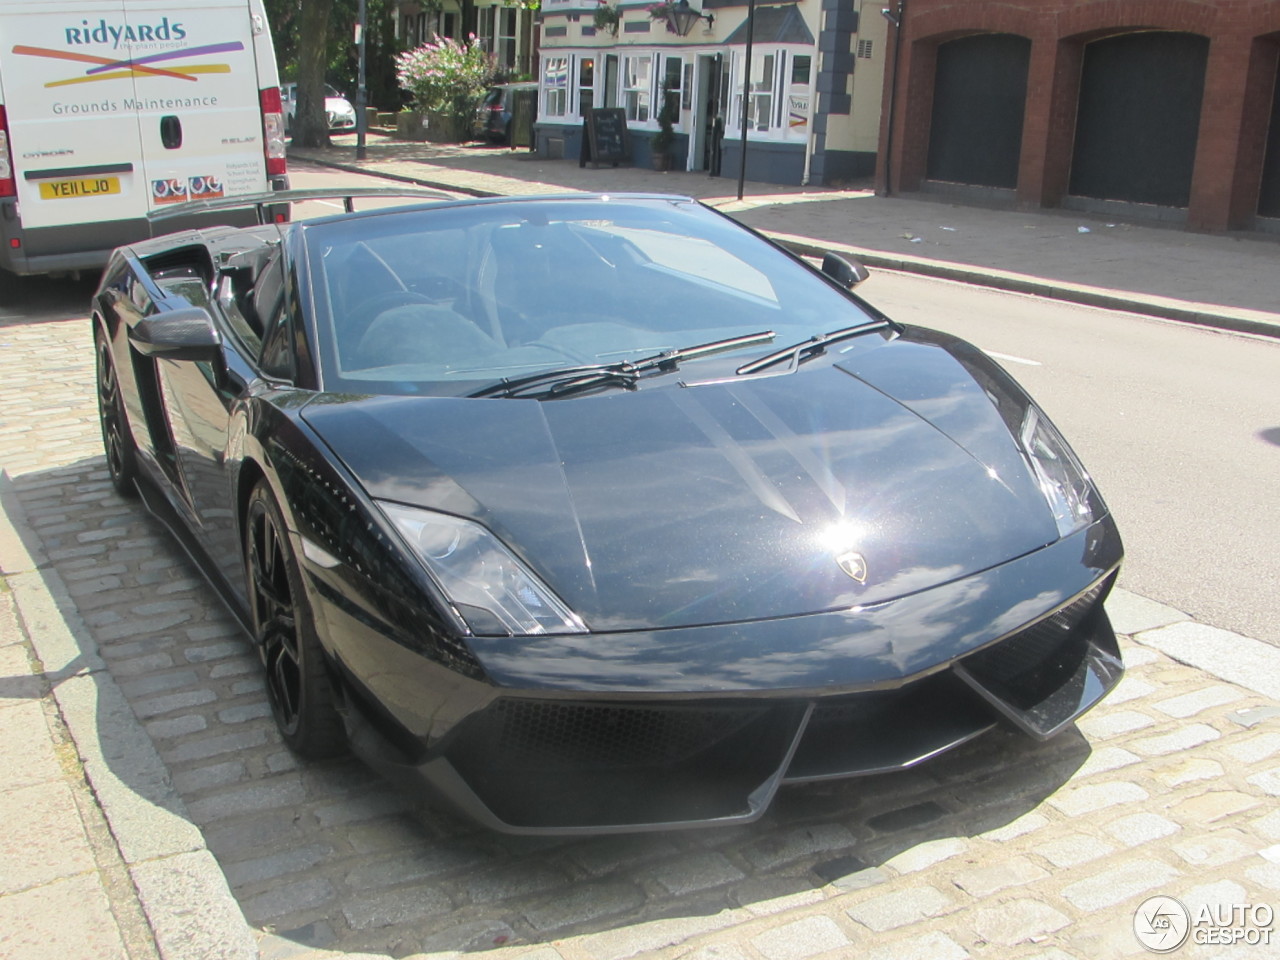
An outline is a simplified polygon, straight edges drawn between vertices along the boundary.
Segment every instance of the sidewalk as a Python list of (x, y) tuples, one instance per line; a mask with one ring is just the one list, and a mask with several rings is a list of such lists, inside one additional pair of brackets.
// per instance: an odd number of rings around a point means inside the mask
[(858, 256), (869, 266), (917, 273), (1230, 330), (1280, 337), (1280, 237), (1257, 234), (1208, 235), (1153, 225), (1135, 225), (1068, 211), (1013, 212), (925, 199), (876, 197), (869, 189), (802, 188), (747, 182), (742, 202), (737, 200), (735, 171), (715, 179), (700, 173), (661, 173), (633, 167), (579, 167), (576, 160), (546, 160), (526, 152), (475, 144), (457, 146), (406, 142), (370, 134), (365, 161), (355, 161), (354, 135), (339, 136), (328, 149), (291, 149), (290, 159), (482, 196), (572, 191), (655, 192), (692, 196), (790, 244), (796, 251), (835, 250)]

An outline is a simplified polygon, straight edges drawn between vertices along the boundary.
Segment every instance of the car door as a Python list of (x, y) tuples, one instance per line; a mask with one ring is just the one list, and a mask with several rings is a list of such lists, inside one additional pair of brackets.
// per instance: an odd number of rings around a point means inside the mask
[(262, 358), (265, 331), (278, 324), (285, 311), (282, 259), (278, 247), (248, 288), (242, 272), (223, 271), (214, 282), (212, 312), (223, 341), (222, 362), (159, 361), (166, 414), (194, 530), (204, 551), (230, 586), (238, 592), (241, 587), (241, 552), (235, 496), (237, 463), (235, 451), (241, 445), (233, 415), (247, 397), (264, 386)]

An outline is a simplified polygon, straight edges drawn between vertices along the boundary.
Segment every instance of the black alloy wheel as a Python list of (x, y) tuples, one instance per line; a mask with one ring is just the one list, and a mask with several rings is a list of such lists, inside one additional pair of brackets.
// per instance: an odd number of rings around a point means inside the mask
[(117, 492), (124, 497), (133, 498), (137, 496), (135, 481), (137, 472), (136, 451), (124, 408), (116, 369), (109, 344), (99, 328), (95, 328), (95, 339), (98, 406), (100, 425), (110, 479)]
[(286, 744), (299, 755), (311, 758), (329, 757), (343, 752), (345, 741), (342, 722), (334, 706), (333, 692), (319, 643), (315, 637), (300, 574), (290, 546), (283, 517), (271, 491), (263, 480), (251, 492), (246, 515), (244, 542), (245, 563), (254, 635), (266, 670), (266, 683), (275, 719)]

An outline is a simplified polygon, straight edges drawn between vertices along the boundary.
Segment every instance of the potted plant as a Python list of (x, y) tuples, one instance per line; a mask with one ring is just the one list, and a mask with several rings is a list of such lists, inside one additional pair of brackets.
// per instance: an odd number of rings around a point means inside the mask
[(671, 168), (671, 150), (675, 142), (674, 124), (679, 116), (679, 98), (670, 89), (669, 83), (664, 79), (662, 90), (662, 105), (657, 116), (659, 131), (651, 140), (653, 168), (663, 172)]
[(593, 25), (597, 31), (607, 31), (616, 38), (621, 17), (617, 7), (608, 3), (607, 0), (598, 0), (598, 4), (593, 16)]
[(667, 0), (661, 0), (646, 8), (647, 12), (652, 20), (662, 22), (666, 28), (667, 32), (674, 33), (678, 32), (672, 17), (673, 4)]

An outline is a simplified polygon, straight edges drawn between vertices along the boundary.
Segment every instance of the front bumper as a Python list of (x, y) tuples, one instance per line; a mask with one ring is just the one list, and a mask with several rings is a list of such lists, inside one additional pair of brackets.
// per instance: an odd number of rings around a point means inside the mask
[[(1070, 538), (982, 573), (871, 608), (767, 622), (647, 634), (468, 641), (496, 687), (454, 715), (445, 733), (412, 757), (375, 732), (376, 722), (353, 701), (347, 716), (355, 750), (386, 775), (439, 796), (471, 818), (501, 832), (531, 834), (630, 832), (751, 821), (761, 816), (782, 784), (873, 774), (912, 766), (976, 737), (1001, 721), (1042, 740), (1068, 726), (1116, 685), (1124, 672), (1116, 639), (1103, 606), (1121, 558), (1120, 540), (1109, 517)], [(428, 684), (419, 698), (439, 710)]]

